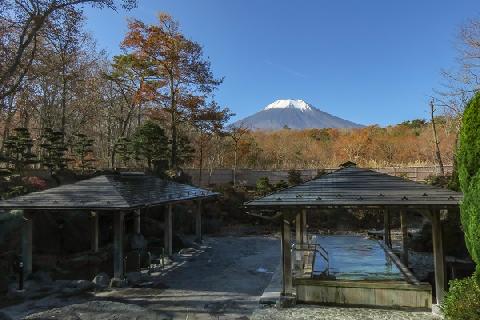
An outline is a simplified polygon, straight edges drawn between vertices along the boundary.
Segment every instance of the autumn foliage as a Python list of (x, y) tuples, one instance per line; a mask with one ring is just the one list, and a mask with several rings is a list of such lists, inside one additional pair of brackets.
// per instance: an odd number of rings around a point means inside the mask
[[(371, 126), (359, 129), (318, 129), (296, 130), (285, 129), (277, 131), (249, 131), (238, 138), (228, 137), (210, 144), (208, 155), (209, 159), (208, 163), (213, 167), (222, 168), (230, 168), (234, 167), (236, 156), (238, 168), (276, 169), (309, 168), (318, 168), (335, 167), (339, 164), (349, 160), (366, 167), (387, 166), (434, 165), (434, 145), (432, 141), (431, 126), (425, 120), (415, 124), (407, 123), (384, 128), (377, 126)], [(439, 133), (440, 147), (446, 164), (452, 164), (456, 133), (450, 126), (447, 121), (439, 121)], [(194, 161), (191, 166), (196, 167)]]

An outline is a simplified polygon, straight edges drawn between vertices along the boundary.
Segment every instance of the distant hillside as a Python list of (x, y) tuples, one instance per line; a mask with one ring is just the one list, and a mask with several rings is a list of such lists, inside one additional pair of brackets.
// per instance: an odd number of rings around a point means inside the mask
[(302, 100), (278, 100), (268, 105), (262, 110), (252, 115), (237, 121), (232, 126), (237, 126), (241, 125), (252, 130), (275, 130), (287, 127), (293, 129), (324, 128), (359, 128), (364, 126), (359, 124), (331, 115), (316, 108)]

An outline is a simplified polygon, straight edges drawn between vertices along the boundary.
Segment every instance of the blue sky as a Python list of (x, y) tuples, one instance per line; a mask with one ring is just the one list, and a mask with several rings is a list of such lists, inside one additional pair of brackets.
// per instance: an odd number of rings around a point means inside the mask
[(127, 29), (127, 17), (133, 17), (153, 24), (159, 11), (167, 12), (180, 22), (183, 32), (190, 38), (202, 44), (216, 75), (226, 79), (216, 93), (216, 100), (236, 113), (234, 120), (250, 115), (277, 99), (287, 98), (302, 99), (322, 110), (343, 118), (363, 124), (378, 124), (383, 126), (415, 118), (426, 118), (429, 98), (442, 81), (440, 69), (455, 67), (457, 37), (460, 26), (472, 18), (480, 17), (480, 8), (477, 1), (400, 0), (396, 1), (376, 0), (323, 0), (297, 1), (275, 0), (140, 0), (138, 8), (129, 12), (92, 9), (86, 7), (87, 27), (97, 41), (98, 47), (104, 49), (112, 56), (120, 52), (119, 45)]

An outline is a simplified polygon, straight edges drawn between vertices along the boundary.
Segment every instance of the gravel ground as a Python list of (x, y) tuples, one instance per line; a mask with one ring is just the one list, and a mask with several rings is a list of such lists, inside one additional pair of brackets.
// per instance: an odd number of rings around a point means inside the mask
[(438, 319), (429, 312), (414, 312), (391, 310), (360, 308), (345, 308), (333, 307), (311, 306), (300, 305), (293, 308), (283, 309), (278, 309), (274, 307), (259, 309), (252, 315), (251, 320), (331, 320), (431, 320)]

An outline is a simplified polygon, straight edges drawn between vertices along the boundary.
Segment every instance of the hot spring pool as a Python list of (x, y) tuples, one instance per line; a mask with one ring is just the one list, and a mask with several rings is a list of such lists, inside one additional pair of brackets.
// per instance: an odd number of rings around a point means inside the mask
[[(400, 270), (376, 240), (371, 240), (361, 236), (341, 235), (329, 235), (327, 236), (317, 235), (314, 241), (326, 249), (329, 255), (329, 274), (339, 280), (405, 280)], [(314, 274), (320, 274), (326, 267), (325, 261), (317, 254), (313, 268)]]

